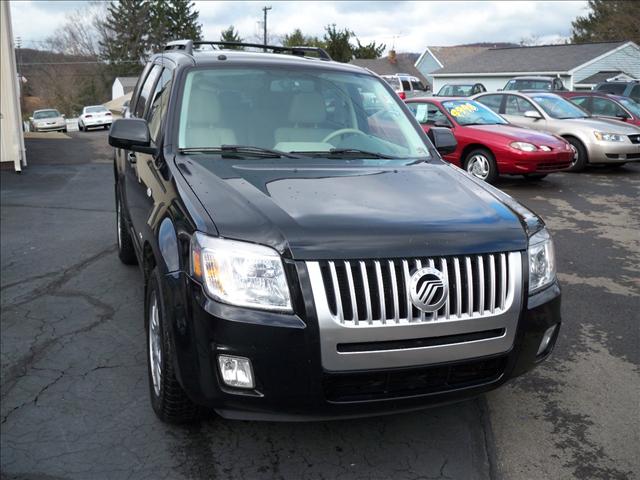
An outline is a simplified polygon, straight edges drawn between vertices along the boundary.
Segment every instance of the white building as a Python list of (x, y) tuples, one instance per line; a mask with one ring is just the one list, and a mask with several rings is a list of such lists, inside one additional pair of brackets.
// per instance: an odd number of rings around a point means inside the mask
[[(640, 47), (632, 41), (624, 42), (605, 42), (578, 44), (551, 45), (523, 47), (491, 48), (447, 65), (431, 73), (434, 83), (433, 88), (436, 93), (444, 84), (461, 82), (470, 83), (480, 82), (490, 91), (496, 91), (504, 87), (508, 80), (516, 76), (529, 76), (534, 75), (560, 77), (567, 89), (590, 89), (595, 85), (594, 81), (601, 77), (607, 78), (622, 74), (628, 77), (640, 78)], [(421, 60), (424, 64), (424, 56), (431, 55), (427, 51)]]
[(119, 98), (133, 91), (137, 82), (138, 77), (116, 77), (112, 86), (112, 100)]
[(15, 171), (20, 172), (22, 168), (26, 166), (26, 160), (21, 115), (19, 85), (15, 59), (15, 54), (9, 2), (0, 2), (0, 129), (0, 162), (13, 162)]

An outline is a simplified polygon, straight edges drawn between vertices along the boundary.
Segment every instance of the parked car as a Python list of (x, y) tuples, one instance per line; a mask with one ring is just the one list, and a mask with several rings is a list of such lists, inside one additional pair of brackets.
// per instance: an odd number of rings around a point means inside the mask
[(487, 91), (482, 83), (454, 83), (443, 85), (435, 96), (442, 97), (467, 97)]
[(640, 128), (615, 120), (591, 117), (589, 113), (565, 99), (553, 93), (533, 93), (512, 92), (502, 93), (482, 94), (473, 98), (501, 115), (511, 123), (525, 127), (553, 133), (566, 139), (577, 151), (569, 171), (582, 171), (587, 164), (607, 164), (613, 166), (620, 166), (628, 162), (640, 160)]
[(65, 116), (55, 109), (42, 109), (34, 111), (29, 119), (30, 130), (34, 132), (57, 131), (67, 132)]
[(429, 89), (424, 85), (419, 78), (406, 74), (395, 74), (393, 75), (382, 75), (382, 78), (394, 89), (401, 99), (411, 98), (421, 96)]
[(628, 97), (613, 95), (598, 91), (578, 91), (574, 92), (562, 92), (558, 94), (582, 108), (594, 116), (614, 119), (635, 125), (640, 127), (640, 104)]
[(597, 91), (616, 95), (629, 97), (640, 104), (640, 81), (636, 80), (630, 81), (621, 81), (601, 82), (594, 87), (594, 90)]
[[(261, 53), (233, 50), (197, 50), (192, 46), (220, 42), (173, 41), (162, 54), (150, 57), (131, 99), (131, 118), (115, 120), (108, 137), (114, 151), (118, 252), (122, 262), (140, 264), (144, 280), (149, 390), (153, 409), (162, 420), (177, 422), (196, 419), (200, 406), (210, 407), (226, 418), (299, 420), (361, 416), (413, 409), (478, 395), (538, 365), (552, 350), (560, 327), (560, 291), (556, 277), (553, 243), (541, 219), (507, 195), (442, 160), (437, 149), (446, 155), (456, 147), (450, 130), (433, 128), (434, 146), (405, 105), (379, 77), (360, 67), (331, 61), (322, 49), (244, 44), (274, 53)], [(363, 92), (378, 98), (363, 110)]]
[(101, 105), (97, 105), (93, 106), (88, 106), (84, 107), (82, 113), (78, 119), (79, 131), (88, 131), (89, 128), (101, 127), (107, 129), (111, 126), (113, 119), (112, 113), (105, 107)]
[(504, 88), (501, 90), (506, 91), (520, 91), (524, 90), (545, 91), (567, 91), (561, 79), (556, 77), (532, 76), (521, 76), (519, 77), (515, 77), (508, 81)]
[(511, 125), (496, 113), (478, 102), (466, 99), (437, 97), (408, 100), (407, 105), (427, 133), (433, 127), (446, 127), (451, 129), (457, 141), (457, 148), (451, 153), (443, 156), (443, 158), (473, 175), (488, 182), (493, 182), (500, 174), (520, 174), (529, 179), (541, 179), (549, 173), (569, 168), (573, 159), (574, 153), (569, 143), (558, 137), (540, 132)]

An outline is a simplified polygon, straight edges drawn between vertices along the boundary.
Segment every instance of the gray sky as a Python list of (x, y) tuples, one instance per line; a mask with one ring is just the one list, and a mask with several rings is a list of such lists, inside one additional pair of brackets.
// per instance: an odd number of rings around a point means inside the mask
[[(269, 4), (273, 7), (268, 16), (269, 34), (276, 38), (299, 28), (306, 34), (322, 36), (325, 25), (335, 23), (339, 27), (348, 27), (364, 42), (375, 41), (395, 46), (398, 51), (420, 52), (428, 45), (451, 45), (476, 42), (518, 42), (524, 38), (537, 37), (540, 42), (551, 42), (568, 37), (571, 31), (571, 21), (578, 15), (586, 13), (586, 1), (548, 1), (408, 2), (347, 1), (343, 2), (286, 1), (262, 2), (240, 1), (235, 2), (217, 1), (195, 1), (206, 39), (218, 39), (221, 30), (233, 24), (245, 40), (256, 40), (261, 33), (262, 7)], [(24, 46), (34, 48), (64, 22), (65, 15), (83, 6), (83, 1), (41, 1), (13, 0), (11, 6), (14, 36), (21, 36)]]

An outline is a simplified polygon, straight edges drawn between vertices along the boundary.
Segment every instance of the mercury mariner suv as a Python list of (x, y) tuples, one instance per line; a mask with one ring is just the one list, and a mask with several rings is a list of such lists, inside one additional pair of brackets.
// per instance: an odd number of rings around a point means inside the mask
[(226, 418), (302, 420), (362, 416), (410, 410), (476, 396), (534, 367), (551, 353), (560, 327), (560, 289), (556, 278), (553, 243), (541, 219), (507, 195), (440, 159), (456, 147), (449, 130), (432, 128), (428, 136), (393, 90), (379, 77), (365, 69), (332, 61), (322, 49), (243, 45), (185, 40), (170, 43), (146, 65), (131, 98), (130, 117), (113, 122), (108, 141), (115, 149), (114, 171), (119, 257), (126, 264), (138, 263), (143, 271), (150, 397), (154, 411), (164, 421), (184, 423), (211, 409)]

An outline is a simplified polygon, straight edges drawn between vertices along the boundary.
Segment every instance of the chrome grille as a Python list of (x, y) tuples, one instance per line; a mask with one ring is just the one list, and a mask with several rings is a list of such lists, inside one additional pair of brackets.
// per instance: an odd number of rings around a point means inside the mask
[[(514, 279), (510, 279), (509, 254), (499, 253), (467, 256), (381, 260), (325, 261), (319, 262), (328, 308), (334, 320), (344, 326), (358, 327), (435, 322), (445, 320), (467, 319), (498, 315), (509, 309), (513, 300)], [(412, 304), (409, 288), (411, 274), (423, 266), (438, 268), (447, 280), (449, 287), (447, 301), (438, 311), (425, 313)]]

